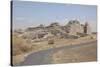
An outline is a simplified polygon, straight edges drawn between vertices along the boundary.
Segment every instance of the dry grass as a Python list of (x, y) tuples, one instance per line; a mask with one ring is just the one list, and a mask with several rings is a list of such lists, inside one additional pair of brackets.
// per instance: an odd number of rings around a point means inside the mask
[(25, 40), (20, 37), (13, 35), (13, 36), (12, 40), (13, 38), (12, 43), (12, 47), (13, 45), (12, 50), (12, 56), (13, 62), (12, 60), (13, 65), (20, 62), (24, 60), (25, 56), (24, 58), (25, 53), (31, 52), (30, 51), (34, 48), (29, 44), (25, 41)]
[(31, 45), (26, 43), (25, 40), (19, 37), (15, 36), (13, 36), (13, 38), (11, 39), (13, 39), (12, 43), (13, 49), (12, 47), (13, 52), (12, 50), (13, 54), (13, 56), (18, 55), (31, 51), (31, 47), (32, 49)]

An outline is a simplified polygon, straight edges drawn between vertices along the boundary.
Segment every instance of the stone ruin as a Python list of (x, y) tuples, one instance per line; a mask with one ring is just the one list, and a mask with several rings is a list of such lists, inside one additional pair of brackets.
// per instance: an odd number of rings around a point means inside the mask
[(89, 34), (91, 34), (91, 28), (88, 22), (86, 22), (84, 26), (84, 33)]
[[(63, 26), (61, 26), (56, 22), (50, 24), (49, 26), (45, 26), (41, 24), (40, 26), (36, 27), (31, 27), (24, 30), (23, 29), (24, 32), (20, 35), (20, 32), (19, 35), (21, 36), (27, 39), (32, 39), (32, 40), (36, 39), (47, 38), (51, 36), (54, 37), (64, 37), (62, 38), (67, 37), (76, 36), (80, 36), (80, 34), (84, 34), (88, 35), (91, 34), (91, 28), (88, 22), (87, 22), (84, 24), (79, 24), (81, 23), (77, 20), (70, 20), (67, 25)], [(17, 32), (13, 32), (16, 33), (17, 33), (18, 36), (18, 29)]]
[(83, 25), (84, 24), (79, 24), (81, 23), (77, 20), (73, 20), (69, 21), (69, 23), (65, 26), (66, 32), (70, 35), (85, 34), (91, 34), (91, 28), (88, 22), (87, 22)]

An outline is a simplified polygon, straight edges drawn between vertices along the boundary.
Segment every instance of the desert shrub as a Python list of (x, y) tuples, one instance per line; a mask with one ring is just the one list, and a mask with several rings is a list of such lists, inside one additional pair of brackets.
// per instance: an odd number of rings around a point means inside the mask
[(87, 36), (87, 34), (85, 33), (81, 33), (77, 32), (77, 34), (78, 36), (83, 37)]
[(94, 39), (93, 35), (92, 37), (91, 35), (90, 39)]
[(80, 36), (70, 35), (65, 35), (64, 38), (71, 39), (78, 39), (79, 37)]
[(45, 34), (38, 34), (38, 38), (43, 38)]
[(13, 55), (17, 55), (27, 52), (31, 50), (31, 45), (28, 44), (28, 42), (27, 44), (25, 40), (20, 37), (14, 36), (13, 35), (12, 42), (12, 47), (13, 45), (12, 50)]
[(97, 34), (97, 32), (92, 32), (92, 34)]
[(17, 55), (22, 54), (22, 51), (18, 48), (13, 48), (12, 51), (13, 49), (12, 54), (13, 56)]
[(53, 35), (57, 35), (59, 32), (59, 30), (53, 29), (52, 28), (51, 32)]
[(69, 37), (72, 39), (78, 39), (80, 37), (76, 36), (73, 35)]
[(48, 44), (54, 44), (54, 40), (53, 39), (49, 39), (51, 40), (48, 40)]
[(77, 31), (77, 35), (79, 35), (77, 36), (84, 37), (88, 35), (84, 33), (78, 33)]

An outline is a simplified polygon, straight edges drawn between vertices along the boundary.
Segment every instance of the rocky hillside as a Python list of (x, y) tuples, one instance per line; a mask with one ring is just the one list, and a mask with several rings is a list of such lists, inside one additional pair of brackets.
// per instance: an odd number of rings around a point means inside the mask
[[(38, 39), (42, 39), (53, 38), (51, 37), (55, 38), (53, 37), (62, 38), (70, 38), (68, 37), (72, 38), (70, 37), (80, 36), (80, 34), (83, 35), (87, 33), (84, 33), (84, 26), (86, 28), (85, 24), (83, 25), (84, 24), (79, 24), (81, 23), (77, 20), (72, 20), (68, 22), (69, 23), (64, 26), (59, 25), (59, 24), (60, 23), (56, 22), (49, 24), (51, 25), (45, 26), (42, 24), (41, 24), (37, 27), (30, 27), (23, 30), (22, 29), (14, 30), (13, 34), (15, 35), (19, 35), (17, 36), (21, 37), (25, 39), (29, 39), (27, 40), (31, 39), (30, 40)], [(86, 32), (88, 29), (85, 29)], [(90, 27), (86, 27), (89, 28), (90, 30)]]

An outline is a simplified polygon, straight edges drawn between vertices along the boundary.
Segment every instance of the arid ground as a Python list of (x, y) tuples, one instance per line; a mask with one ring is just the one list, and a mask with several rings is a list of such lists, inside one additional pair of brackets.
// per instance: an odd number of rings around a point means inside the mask
[(97, 48), (96, 41), (93, 43), (88, 43), (84, 45), (83, 43), (84, 46), (73, 47), (73, 48), (68, 49), (64, 49), (60, 50), (55, 53), (54, 52), (53, 58), (53, 62), (51, 63), (68, 63), (79, 62), (83, 62), (96, 61), (97, 59)]
[[(53, 44), (48, 44), (47, 41), (37, 42), (33, 42), (30, 47), (32, 49), (28, 49), (28, 46), (27, 49), (29, 50), (19, 53), (21, 54), (15, 55), (13, 57), (13, 64), (16, 65), (35, 65), (44, 64), (59, 63), (66, 63), (79, 62), (83, 62), (96, 61), (97, 59), (97, 40), (96, 35), (92, 35), (90, 36), (82, 37), (81, 37), (77, 39), (55, 39), (55, 43)], [(94, 37), (92, 39), (91, 36)]]

